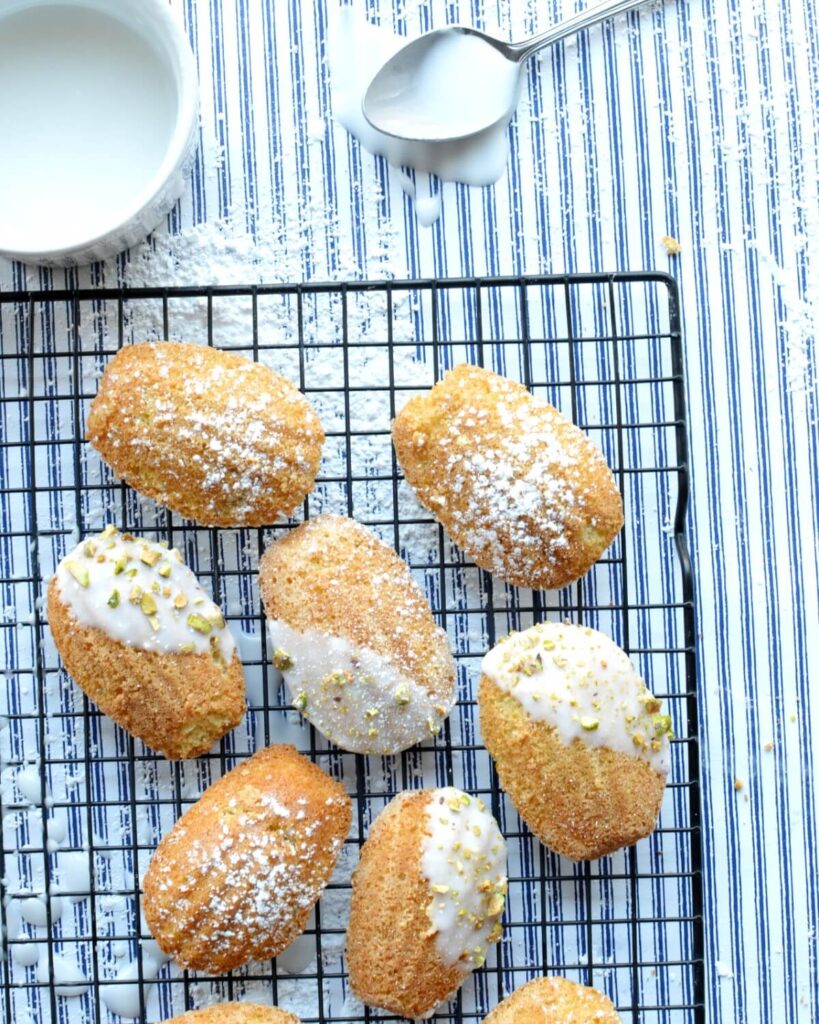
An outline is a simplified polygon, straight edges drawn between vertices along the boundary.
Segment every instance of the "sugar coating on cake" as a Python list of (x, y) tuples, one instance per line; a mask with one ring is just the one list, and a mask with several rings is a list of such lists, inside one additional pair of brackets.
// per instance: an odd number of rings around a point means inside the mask
[(204, 345), (175, 342), (151, 342), (123, 347), (107, 367), (88, 416), (88, 438), (118, 475), (145, 494), (195, 520), (213, 525), (263, 525), (291, 512), (312, 488), (320, 457), (323, 432), (316, 412), (294, 385), (265, 366), (241, 356)]
[(315, 628), (298, 631), (281, 620), (271, 620), (268, 625), (273, 653), (273, 664), (282, 672), (294, 705), (324, 736), (343, 749), (362, 754), (390, 754), (398, 752), (438, 733), (452, 706), (452, 700), (442, 702), (401, 671), (384, 655), (344, 637), (334, 636)]
[[(199, 895), (204, 887), (212, 894), (207, 907), (210, 920), (218, 923), (208, 931), (210, 956), (229, 955), (235, 948), (263, 946), (275, 934), (288, 928), (296, 914), (313, 906), (322, 888), (314, 879), (313, 864), (328, 850), (317, 842), (322, 823), (310, 817), (307, 798), (298, 798), (292, 808), (283, 805), (273, 794), (257, 795), (252, 807), (243, 806), (237, 797), (228, 801), (224, 818), (214, 821), (211, 833), (204, 839), (191, 839), (183, 819), (166, 840), (169, 854), (172, 847), (185, 849), (182, 861), (186, 874), (183, 881), (170, 875), (179, 871), (180, 861), (161, 864), (155, 884), (157, 892), (172, 895), (171, 901), (163, 902), (152, 926), (162, 928), (164, 918), (173, 919), (196, 915)], [(338, 834), (330, 839), (330, 857), (335, 860), (345, 839)], [(346, 805), (344, 796), (327, 798), (328, 806), (335, 802), (340, 810)]]
[(421, 500), (439, 518), (456, 543), (483, 568), (517, 585), (541, 588), (560, 587), (584, 574), (610, 543), (622, 525), (622, 501), (601, 452), (584, 433), (544, 400), (530, 394), (523, 385), (478, 367), (459, 364), (425, 395), (411, 399), (397, 417), (392, 430), (396, 448), (405, 476)]
[(604, 634), (589, 628), (563, 623), (544, 622), (502, 639), (482, 660), (482, 673), (520, 703), (531, 719), (554, 727), (565, 744), (578, 740), (591, 747), (604, 747), (641, 758), (664, 775), (669, 771), (669, 741), (672, 736), (670, 715), (661, 713), (661, 701), (649, 691), (625, 652)]
[(460, 965), (467, 972), (485, 963), (488, 945), (499, 941), (507, 884), (506, 873), (506, 845), (495, 820), (482, 801), (451, 786), (432, 790), (427, 808), (427, 830), (422, 842), (421, 870), (430, 887), (430, 901), (427, 911), (438, 955), (446, 966)]
[(226, 662), (233, 657), (235, 643), (220, 609), (205, 592), (177, 549), (120, 531), (108, 525), (100, 534), (85, 539), (58, 564), (56, 575), (60, 597), (80, 625), (101, 630), (109, 637), (139, 649), (166, 654), (193, 653), (211, 653), (216, 660)]

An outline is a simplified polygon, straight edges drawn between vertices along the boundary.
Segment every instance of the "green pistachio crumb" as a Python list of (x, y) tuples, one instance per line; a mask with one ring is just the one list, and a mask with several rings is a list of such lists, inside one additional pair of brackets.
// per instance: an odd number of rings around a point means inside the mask
[(202, 616), (192, 612), (187, 619), (188, 626), (200, 633), (207, 634), (211, 632), (212, 626), (210, 622)]
[(277, 648), (273, 651), (272, 662), (275, 668), (283, 672), (293, 667), (294, 663), (294, 659), (281, 648)]
[(594, 731), (598, 729), (599, 725), (599, 719), (585, 716), (580, 719), (581, 727), (586, 731)]
[(88, 570), (83, 566), (72, 560), (68, 560), (65, 564), (67, 569), (74, 579), (83, 587), (88, 587), (90, 584), (90, 578)]
[(117, 608), (120, 602), (119, 591), (116, 589), (114, 589), (108, 599), (108, 605), (112, 608)]

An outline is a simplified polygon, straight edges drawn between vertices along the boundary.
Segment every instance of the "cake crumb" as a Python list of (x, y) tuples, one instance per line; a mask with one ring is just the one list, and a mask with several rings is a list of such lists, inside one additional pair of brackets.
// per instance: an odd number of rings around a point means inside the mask
[(678, 255), (683, 250), (678, 240), (672, 236), (668, 235), (664, 235), (660, 240), (665, 249), (667, 254), (670, 256)]
[(742, 790), (744, 786), (743, 780), (738, 777), (734, 779), (734, 789), (737, 793)]
[(763, 749), (766, 752), (771, 752), (773, 749), (774, 745), (772, 741), (768, 741), (768, 742), (764, 744)]

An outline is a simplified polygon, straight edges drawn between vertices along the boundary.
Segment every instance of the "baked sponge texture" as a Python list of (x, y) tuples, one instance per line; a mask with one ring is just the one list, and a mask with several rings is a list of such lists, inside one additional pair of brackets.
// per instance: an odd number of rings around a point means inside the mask
[(621, 1019), (610, 999), (594, 988), (583, 986), (563, 977), (543, 977), (526, 983), (501, 1002), (484, 1020), (483, 1024), (622, 1024)]
[(47, 610), (49, 625), (58, 651), (69, 674), (92, 701), (121, 727), (169, 759), (183, 759), (201, 755), (242, 720), (246, 709), (244, 677), (241, 662), (235, 652), (229, 661), (213, 658), (210, 653), (164, 653), (139, 649), (107, 635), (101, 628), (82, 626), (60, 595), (58, 581), (54, 576), (47, 590)]
[(148, 341), (122, 348), (106, 367), (87, 419), (87, 438), (113, 470), (137, 491), (200, 523), (217, 526), (259, 526), (275, 522), (280, 516), (290, 514), (313, 488), (325, 437), (317, 414), (294, 385), (266, 367), (236, 354), (197, 344)]
[(552, 725), (531, 719), (519, 701), (483, 675), (479, 687), (480, 728), (484, 743), (494, 761), (501, 784), (531, 831), (547, 846), (574, 861), (595, 859), (638, 841), (654, 831), (665, 789), (666, 777), (643, 759), (604, 747), (590, 747), (577, 738), (567, 745)]
[(582, 431), (541, 398), (531, 395), (523, 385), (479, 367), (463, 364), (449, 371), (429, 392), (412, 398), (394, 419), (392, 434), (398, 460), (419, 501), (437, 517), (455, 543), (479, 566), (514, 585), (536, 589), (557, 589), (584, 575), (614, 539), (623, 524), (623, 502), (602, 453)]

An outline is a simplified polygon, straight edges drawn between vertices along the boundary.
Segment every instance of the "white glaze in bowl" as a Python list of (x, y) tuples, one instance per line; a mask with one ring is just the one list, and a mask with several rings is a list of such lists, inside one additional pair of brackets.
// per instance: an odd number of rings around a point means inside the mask
[(68, 265), (88, 263), (120, 252), (153, 230), (181, 194), (194, 157), (197, 136), (198, 92), (194, 55), (164, 0), (7, 0), (0, 0), (0, 143), (4, 155), (0, 169), (0, 254), (29, 263)]

